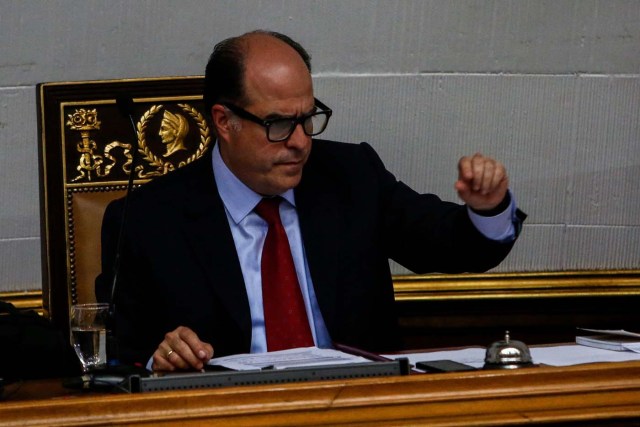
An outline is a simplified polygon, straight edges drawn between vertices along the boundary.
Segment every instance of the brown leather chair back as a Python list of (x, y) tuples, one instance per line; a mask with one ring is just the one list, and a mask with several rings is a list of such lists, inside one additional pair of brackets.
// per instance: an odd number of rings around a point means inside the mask
[[(67, 330), (70, 305), (95, 301), (94, 282), (101, 269), (101, 222), (107, 203), (125, 195), (131, 168), (134, 144), (138, 144), (138, 159), (133, 171), (135, 186), (143, 185), (153, 178), (170, 172), (198, 158), (213, 144), (214, 138), (203, 110), (201, 77), (40, 84), (38, 88), (39, 106), (43, 289), (43, 311), (60, 329)], [(132, 120), (121, 114), (115, 100), (121, 96), (133, 98)]]

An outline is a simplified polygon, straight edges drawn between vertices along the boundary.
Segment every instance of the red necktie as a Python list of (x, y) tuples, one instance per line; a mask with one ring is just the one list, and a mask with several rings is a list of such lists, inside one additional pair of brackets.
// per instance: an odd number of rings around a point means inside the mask
[(281, 221), (279, 211), (280, 197), (265, 198), (255, 207), (255, 212), (268, 223), (268, 230), (263, 248), (261, 264), (263, 303), (268, 352), (299, 347), (306, 347), (314, 345), (312, 336), (287, 236)]

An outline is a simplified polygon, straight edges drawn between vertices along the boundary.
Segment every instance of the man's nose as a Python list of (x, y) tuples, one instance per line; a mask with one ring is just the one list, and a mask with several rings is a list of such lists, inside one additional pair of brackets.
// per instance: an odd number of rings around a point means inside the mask
[(305, 134), (301, 123), (297, 123), (291, 136), (285, 141), (285, 145), (289, 148), (293, 148), (300, 149), (304, 148), (310, 141), (310, 137)]

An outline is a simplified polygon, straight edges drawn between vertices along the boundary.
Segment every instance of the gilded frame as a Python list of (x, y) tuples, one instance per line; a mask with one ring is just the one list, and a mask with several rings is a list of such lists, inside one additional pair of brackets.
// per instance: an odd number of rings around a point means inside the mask
[(562, 271), (491, 273), (451, 275), (394, 275), (394, 285), (396, 301), (472, 300), (530, 298), (595, 297), (603, 297), (640, 295), (640, 270), (595, 270), (591, 271)]
[[(394, 289), (396, 301), (403, 302), (475, 300), (498, 299), (527, 299), (550, 298), (633, 296), (640, 296), (640, 270), (596, 270), (588, 271), (515, 272), (449, 275), (394, 275)], [(43, 292), (38, 291), (0, 293), (0, 298), (23, 309), (33, 309), (43, 313)]]

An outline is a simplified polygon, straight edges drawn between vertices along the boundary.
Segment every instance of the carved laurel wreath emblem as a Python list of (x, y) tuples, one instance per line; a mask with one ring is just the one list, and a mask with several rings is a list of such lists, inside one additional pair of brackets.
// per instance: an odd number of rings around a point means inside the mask
[(180, 162), (176, 165), (157, 156), (151, 151), (146, 142), (146, 138), (145, 134), (149, 120), (162, 110), (163, 105), (155, 105), (145, 112), (137, 124), (137, 131), (139, 150), (143, 153), (145, 158), (151, 166), (157, 169), (145, 174), (143, 166), (135, 167), (139, 178), (146, 178), (165, 174), (187, 164), (200, 157), (210, 144), (211, 140), (209, 129), (205, 119), (200, 112), (188, 104), (176, 104), (185, 112), (191, 116), (199, 128), (200, 142), (196, 151), (188, 158)]

